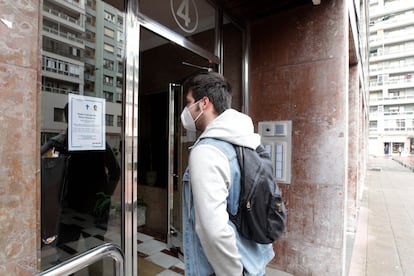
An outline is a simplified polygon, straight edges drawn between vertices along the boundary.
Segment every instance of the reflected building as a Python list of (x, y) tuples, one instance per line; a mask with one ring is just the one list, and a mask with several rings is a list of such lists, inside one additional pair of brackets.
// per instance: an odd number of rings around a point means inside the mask
[(375, 0), (370, 2), (370, 84), (369, 97), (370, 109), (369, 132), (369, 153), (376, 155), (398, 155), (400, 149), (403, 155), (414, 155), (414, 3), (410, 1), (398, 0), (400, 1)]
[(122, 126), (122, 112), (121, 108), (123, 79), (124, 23), (124, 16), (120, 11), (102, 1), (88, 0), (69, 1), (57, 0), (45, 0), (43, 6), (42, 59), (42, 109), (41, 140), (42, 144), (51, 137), (63, 131), (66, 127), (63, 108), (67, 101), (67, 95), (70, 93), (106, 99), (106, 112), (105, 116), (107, 141), (112, 147), (118, 149), (120, 140), (119, 134)]

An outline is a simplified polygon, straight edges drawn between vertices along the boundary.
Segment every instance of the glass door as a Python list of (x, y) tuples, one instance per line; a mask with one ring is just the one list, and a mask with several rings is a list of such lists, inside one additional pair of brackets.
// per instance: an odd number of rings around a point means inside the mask
[[(90, 1), (74, 1), (46, 0), (43, 3), (42, 56), (41, 127), (40, 139), (41, 148), (41, 271), (46, 270), (91, 250), (97, 246), (109, 243), (122, 248), (123, 215), (124, 213), (122, 192), (123, 150), (124, 91), (125, 67), (125, 27), (126, 15), (122, 7), (116, 7), (102, 0)], [(83, 275), (113, 275), (113, 261), (109, 257), (82, 270)]]
[(182, 238), (181, 227), (182, 223), (181, 218), (181, 195), (182, 191), (180, 181), (184, 171), (185, 161), (183, 158), (183, 141), (180, 118), (181, 111), (184, 105), (184, 98), (182, 84), (169, 83), (169, 96), (170, 100), (169, 111), (169, 161), (168, 194), (168, 221), (169, 229), (167, 238), (167, 242), (170, 249), (175, 251), (178, 255), (182, 255)]
[(180, 116), (184, 105), (185, 96), (182, 86), (186, 79), (211, 67), (210, 61), (174, 43), (141, 26), (140, 35), (140, 59), (139, 66), (140, 70), (138, 120), (138, 203), (144, 207), (142, 214), (138, 214), (138, 275), (143, 276), (160, 273), (164, 270), (183, 271), (183, 265), (180, 260), (181, 242), (181, 195), (182, 191), (181, 178), (188, 161), (188, 147), (194, 142), (195, 134), (188, 134), (182, 129)]

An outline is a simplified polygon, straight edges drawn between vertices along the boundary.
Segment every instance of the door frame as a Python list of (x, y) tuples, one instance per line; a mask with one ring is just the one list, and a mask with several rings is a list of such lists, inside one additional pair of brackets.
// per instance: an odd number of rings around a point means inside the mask
[[(138, 0), (127, 0), (126, 21), (126, 57), (124, 110), (125, 117), (124, 124), (124, 132), (123, 163), (124, 183), (123, 181), (124, 223), (122, 244), (125, 255), (125, 271), (126, 275), (138, 275), (137, 248), (137, 190), (138, 182), (137, 165), (138, 155), (137, 151), (138, 143), (138, 102), (139, 64), (140, 28), (143, 27), (168, 40), (208, 60), (214, 65), (218, 66), (218, 72), (222, 73), (223, 68), (222, 64), (223, 48), (223, 33), (222, 26), (224, 14), (217, 8), (216, 16), (217, 20), (215, 30), (215, 48), (214, 53), (209, 52), (186, 38), (139, 12)], [(248, 71), (249, 67), (248, 54), (248, 49), (249, 33), (234, 22), (231, 22), (243, 30), (243, 51), (242, 74), (243, 76), (242, 89), (243, 100), (242, 111), (248, 113), (249, 84)]]
[(195, 44), (189, 41), (184, 37), (174, 32), (153, 20), (140, 13), (134, 14), (134, 1), (130, 1), (128, 6), (126, 23), (127, 31), (127, 37), (132, 37), (138, 39), (127, 39), (126, 48), (127, 57), (126, 62), (126, 73), (125, 98), (125, 122), (124, 126), (125, 132), (125, 144), (123, 157), (124, 171), (124, 214), (123, 245), (125, 256), (125, 271), (126, 275), (138, 275), (137, 252), (137, 224), (138, 174), (137, 167), (138, 154), (137, 150), (138, 146), (138, 103), (139, 91), (138, 87), (139, 79), (139, 63), (140, 29), (143, 27), (168, 40), (208, 60), (213, 64), (220, 65), (220, 60), (218, 57)]

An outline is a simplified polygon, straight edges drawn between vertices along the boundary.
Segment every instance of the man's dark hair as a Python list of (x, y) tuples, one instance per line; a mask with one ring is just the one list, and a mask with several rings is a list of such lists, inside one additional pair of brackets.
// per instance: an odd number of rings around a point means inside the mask
[(193, 98), (197, 101), (205, 97), (209, 98), (213, 105), (217, 113), (220, 114), (231, 107), (231, 86), (227, 80), (220, 74), (215, 72), (208, 72), (199, 74), (192, 78), (188, 80), (184, 83), (184, 88), (187, 93), (191, 90)]

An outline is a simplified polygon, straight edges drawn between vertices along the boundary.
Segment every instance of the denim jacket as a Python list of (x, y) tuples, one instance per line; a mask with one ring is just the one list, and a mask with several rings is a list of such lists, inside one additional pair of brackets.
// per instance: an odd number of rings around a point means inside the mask
[[(184, 251), (185, 271), (186, 275), (207, 276), (215, 274), (213, 269), (205, 255), (199, 239), (195, 230), (195, 215), (189, 174), (188, 169), (184, 172), (183, 181), (183, 243)], [(252, 241), (245, 239), (239, 235), (233, 223), (229, 219), (229, 223), (235, 231), (236, 241), (237, 246), (244, 269), (244, 275), (260, 276), (265, 274), (265, 267), (270, 260), (274, 257), (274, 253), (272, 244), (258, 244)], [(227, 157), (230, 163), (231, 183), (227, 200), (227, 211), (234, 215), (237, 213), (240, 190), (240, 171), (235, 150), (232, 144), (221, 140), (210, 138), (205, 138), (196, 143), (195, 146), (205, 143), (212, 144), (221, 150)]]

